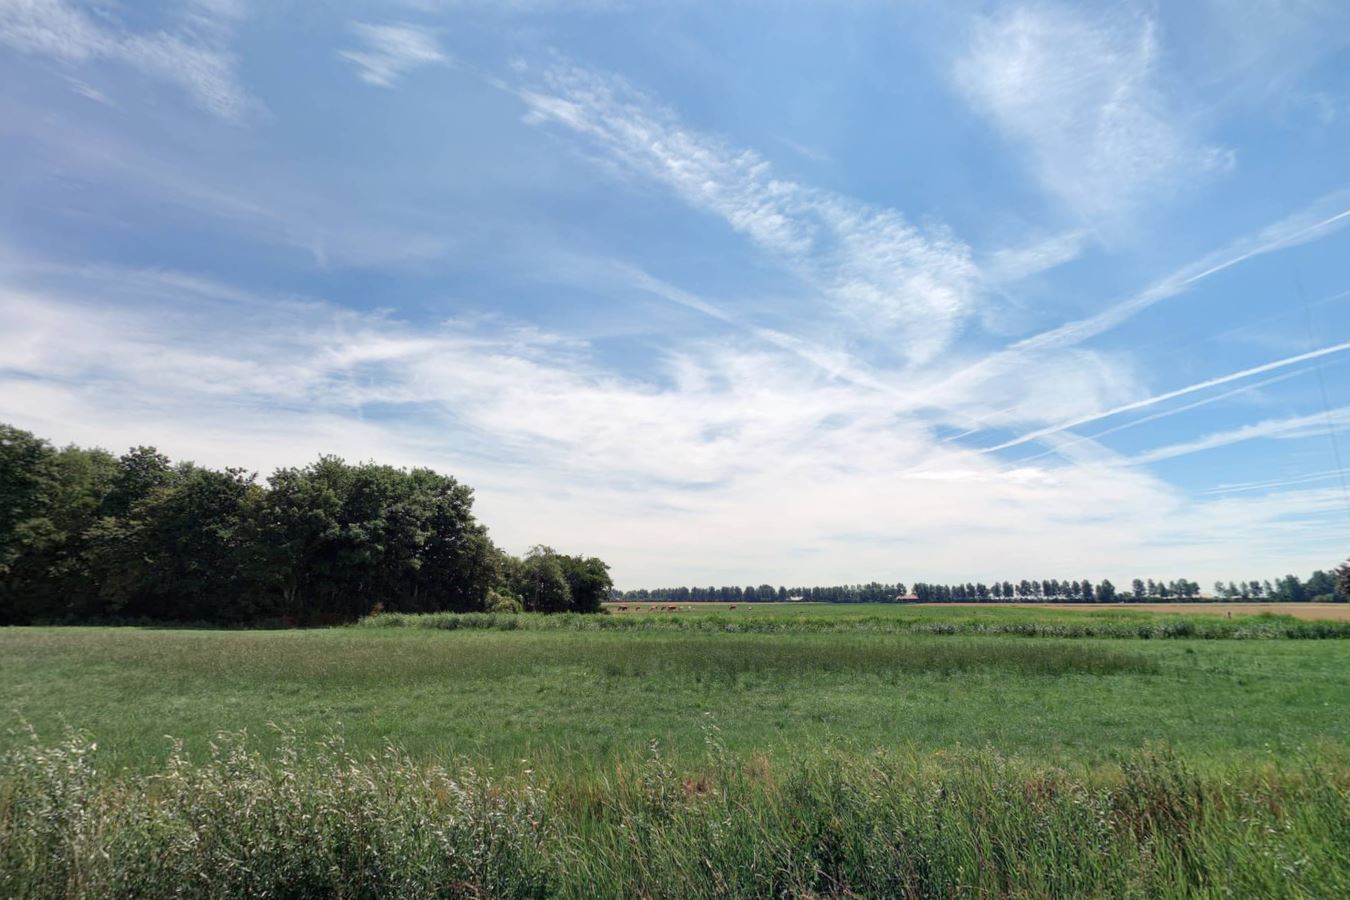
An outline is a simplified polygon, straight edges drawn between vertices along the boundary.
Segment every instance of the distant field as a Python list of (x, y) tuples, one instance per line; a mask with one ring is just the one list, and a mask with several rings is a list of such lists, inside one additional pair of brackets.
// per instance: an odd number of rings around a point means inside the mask
[[(1116, 603), (1112, 604), (1064, 603), (1006, 603), (1000, 605), (1033, 609), (1063, 609), (1081, 611), (1126, 610), (1137, 612), (1247, 616), (1266, 614), (1290, 616), (1304, 620), (1350, 621), (1350, 603), (1291, 603), (1197, 602), (1193, 603)], [(927, 604), (928, 605), (959, 608), (979, 607), (983, 604), (961, 603)]]
[[(644, 752), (652, 740), (678, 756), (700, 752), (707, 727), (716, 726), (736, 754), (811, 755), (825, 747), (942, 749), (985, 746), (1058, 764), (1097, 763), (1150, 740), (1169, 743), (1205, 759), (1268, 754), (1324, 742), (1350, 742), (1349, 641), (1106, 640), (1081, 638), (890, 633), (865, 628), (842, 632), (793, 631), (796, 623), (816, 627), (819, 617), (798, 618), (804, 605), (790, 610), (763, 608), (707, 618), (714, 631), (668, 631), (662, 625), (685, 620), (651, 614), (651, 630), (591, 631), (456, 630), (375, 627), (263, 632), (119, 628), (14, 628), (0, 630), (0, 711), (52, 738), (66, 725), (90, 731), (117, 765), (148, 766), (164, 758), (172, 734), (200, 752), (215, 731), (248, 729), (267, 743), (276, 725), (316, 737), (339, 725), (355, 747), (373, 750), (391, 741), (418, 756), (442, 759), (465, 756), (512, 767), (524, 759), (566, 770), (593, 770)], [(880, 614), (920, 614), (924, 623), (1009, 622), (1011, 617), (1082, 620), (1089, 612), (1000, 609), (885, 608)], [(728, 625), (776, 615), (784, 628), (763, 633), (726, 631)], [(878, 614), (878, 608), (829, 611), (836, 616)], [(1101, 611), (1108, 620), (1144, 613)]]
[(1026, 603), (1020, 602), (974, 603), (961, 602), (941, 603), (850, 604), (834, 603), (687, 603), (677, 604), (648, 601), (605, 604), (612, 612), (638, 612), (667, 611), (673, 606), (677, 612), (723, 612), (768, 613), (774, 615), (873, 615), (890, 613), (898, 615), (923, 615), (925, 610), (956, 609), (979, 611), (997, 617), (1001, 610), (1020, 609), (1037, 610), (1052, 614), (1059, 612), (1096, 612), (1123, 611), (1139, 614), (1199, 614), (1244, 616), (1267, 614), (1289, 616), (1303, 620), (1350, 621), (1350, 604), (1334, 603), (1193, 602), (1189, 603)]

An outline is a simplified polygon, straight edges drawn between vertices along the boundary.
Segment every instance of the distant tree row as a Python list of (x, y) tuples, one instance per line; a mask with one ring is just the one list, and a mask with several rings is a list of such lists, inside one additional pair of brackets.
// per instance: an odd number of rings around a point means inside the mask
[(472, 514), (472, 490), (452, 478), (427, 469), (408, 470), (372, 463), (350, 464), (329, 455), (306, 467), (277, 469), (263, 484), (240, 468), (215, 470), (188, 463), (175, 464), (151, 447), (136, 447), (117, 458), (104, 450), (54, 446), (26, 431), (0, 424), (0, 624), (40, 621), (84, 621), (116, 618), (229, 623), (350, 620), (376, 608), (391, 611), (489, 610), (598, 611), (613, 589), (606, 563), (593, 557), (567, 556), (540, 545), (519, 559), (498, 549)]
[[(1201, 586), (1196, 582), (1183, 579), (1171, 581), (1135, 578), (1127, 590), (1118, 590), (1110, 580), (1029, 580), (949, 585), (916, 584), (913, 589), (916, 599), (923, 601), (996, 601), (1023, 600), (1049, 602), (1153, 602), (1175, 600), (1194, 600), (1202, 597)], [(1317, 570), (1305, 581), (1291, 574), (1276, 581), (1216, 582), (1210, 599), (1229, 599), (1264, 600), (1276, 602), (1345, 602), (1350, 584), (1350, 563), (1333, 573)]]
[(892, 584), (872, 582), (867, 584), (828, 586), (824, 587), (776, 587), (766, 584), (756, 586), (688, 587), (628, 590), (621, 594), (622, 599), (629, 601), (688, 602), (784, 602), (792, 600), (843, 603), (866, 603), (889, 602), (906, 593), (905, 583)]
[(1291, 573), (1275, 581), (1214, 582), (1214, 597), (1225, 599), (1261, 599), (1277, 602), (1345, 602), (1350, 594), (1350, 562), (1331, 573), (1320, 570), (1315, 571), (1304, 581)]
[[(904, 583), (877, 583), (807, 588), (774, 587), (770, 585), (739, 587), (693, 587), (629, 590), (621, 595), (627, 601), (688, 602), (754, 602), (799, 600), (821, 602), (888, 602), (906, 599), (919, 602), (997, 602), (1020, 601), (1059, 602), (1155, 602), (1199, 599), (1203, 595), (1199, 583), (1184, 579), (1170, 581), (1135, 578), (1128, 589), (1119, 589), (1109, 580), (1029, 580), (955, 584), (915, 583), (908, 592)], [(1265, 600), (1275, 602), (1345, 602), (1350, 591), (1350, 562), (1331, 573), (1317, 570), (1305, 581), (1292, 574), (1275, 581), (1215, 582), (1213, 598)]]

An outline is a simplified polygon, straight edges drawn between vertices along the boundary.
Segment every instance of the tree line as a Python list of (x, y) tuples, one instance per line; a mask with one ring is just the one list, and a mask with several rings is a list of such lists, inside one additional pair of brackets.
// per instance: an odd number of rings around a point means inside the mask
[(757, 586), (686, 587), (626, 590), (620, 596), (625, 601), (690, 602), (777, 602), (800, 601), (843, 603), (865, 603), (888, 602), (907, 592), (904, 583), (888, 583), (872, 582), (867, 584), (808, 587), (790, 587), (765, 584)]
[[(903, 582), (812, 587), (758, 586), (687, 587), (627, 590), (621, 596), (626, 601), (687, 602), (734, 602), (803, 601), (853, 603), (886, 602), (1000, 602), (1019, 601), (1091, 603), (1192, 601), (1204, 597), (1200, 584), (1190, 580), (1133, 579), (1129, 587), (1118, 589), (1108, 578), (1097, 581), (1087, 578), (1079, 580), (1054, 579), (937, 584), (918, 582), (907, 590)], [(1263, 600), (1273, 602), (1345, 602), (1350, 594), (1350, 562), (1331, 572), (1317, 570), (1305, 580), (1291, 574), (1273, 581), (1216, 582), (1210, 599), (1243, 600)]]
[(599, 558), (564, 555), (540, 544), (518, 558), (496, 547), (472, 513), (473, 491), (452, 477), (424, 468), (404, 469), (372, 462), (352, 464), (328, 455), (305, 467), (278, 469), (263, 482), (241, 468), (218, 470), (171, 460), (152, 447), (135, 447), (118, 457), (102, 449), (56, 446), (26, 431), (0, 423), (0, 624), (52, 621), (152, 620), (217, 623), (348, 621), (373, 611), (480, 611), (599, 612), (613, 588), (607, 565)]

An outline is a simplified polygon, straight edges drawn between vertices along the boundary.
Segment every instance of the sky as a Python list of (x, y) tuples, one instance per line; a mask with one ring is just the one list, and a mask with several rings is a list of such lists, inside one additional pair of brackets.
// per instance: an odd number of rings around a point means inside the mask
[(150, 443), (176, 458), (267, 473), (329, 454), (447, 471), (475, 489), (477, 514), (512, 553), (539, 542), (607, 559), (619, 587), (1067, 578), (1256, 579), (1335, 566), (1350, 551), (1350, 6), (1339, 0), (1065, 3), (446, 0), (178, 0), (0, 0), (0, 419), (54, 440), (112, 449)]

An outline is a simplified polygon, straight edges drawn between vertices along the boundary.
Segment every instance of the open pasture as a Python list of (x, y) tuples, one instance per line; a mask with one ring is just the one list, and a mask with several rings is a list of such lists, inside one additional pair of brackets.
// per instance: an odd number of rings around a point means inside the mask
[[(1314, 744), (1350, 742), (1350, 704), (1344, 690), (1350, 640), (1126, 640), (873, 630), (870, 615), (917, 614), (923, 627), (971, 620), (1017, 626), (1016, 616), (1041, 621), (1089, 616), (1065, 610), (887, 608), (828, 611), (826, 620), (797, 608), (699, 617), (714, 628), (683, 630), (678, 616), (651, 616), (640, 629), (569, 630), (563, 617), (522, 617), (522, 629), (476, 628), (350, 627), (295, 631), (248, 631), (111, 628), (11, 629), (0, 631), (0, 708), (12, 724), (29, 723), (50, 738), (67, 726), (89, 731), (118, 766), (145, 767), (164, 759), (170, 734), (201, 751), (216, 732), (247, 729), (267, 744), (278, 727), (317, 737), (339, 727), (354, 747), (373, 751), (391, 742), (418, 757), (446, 760), (462, 756), (497, 765), (542, 764), (568, 771), (602, 769), (658, 743), (677, 757), (701, 751), (707, 728), (718, 728), (732, 752), (788, 758), (831, 747), (935, 750), (979, 746), (1067, 765), (1093, 764), (1148, 742), (1165, 742), (1204, 760), (1276, 753)], [(579, 618), (579, 628), (623, 622), (621, 615)], [(766, 631), (734, 630), (753, 619), (766, 621)], [(817, 630), (823, 620), (846, 630)], [(1139, 614), (1102, 611), (1107, 618)]]

